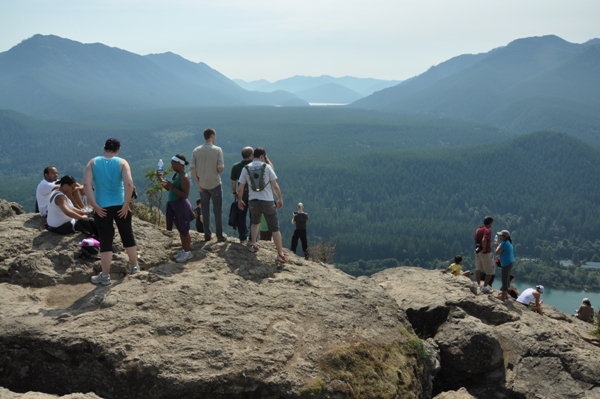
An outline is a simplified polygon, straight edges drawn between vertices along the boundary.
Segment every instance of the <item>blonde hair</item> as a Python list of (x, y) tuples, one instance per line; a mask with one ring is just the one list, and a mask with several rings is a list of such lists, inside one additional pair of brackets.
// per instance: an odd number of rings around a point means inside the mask
[(300, 201), (297, 206), (299, 210), (300, 209), (303, 209), (304, 207), (302, 203)]

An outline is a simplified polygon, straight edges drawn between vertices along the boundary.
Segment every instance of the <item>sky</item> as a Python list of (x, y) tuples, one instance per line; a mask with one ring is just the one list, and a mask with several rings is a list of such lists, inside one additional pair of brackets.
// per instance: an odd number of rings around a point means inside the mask
[(336, 77), (348, 76), (403, 80), (424, 72), (430, 67), (460, 54), (486, 52), (519, 38), (553, 34), (575, 44), (600, 37), (600, 0), (417, 0), (302, 0), (211, 0), (0, 0), (0, 53), (36, 34), (51, 34), (85, 43), (101, 43), (142, 55), (171, 51), (193, 62), (203, 62), (232, 79), (275, 81), (297, 75), (311, 76), (330, 75)]

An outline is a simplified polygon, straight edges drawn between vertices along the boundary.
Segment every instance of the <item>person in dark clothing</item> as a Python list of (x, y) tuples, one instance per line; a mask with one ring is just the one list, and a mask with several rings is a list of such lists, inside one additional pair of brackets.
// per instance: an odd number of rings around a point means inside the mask
[(196, 222), (195, 223), (196, 230), (201, 233), (205, 232), (204, 231), (203, 224), (202, 212), (201, 203), (201, 198), (196, 201), (197, 206), (194, 210), (195, 218)]
[[(243, 159), (239, 162), (233, 165), (231, 170), (230, 181), (232, 192), (233, 192), (234, 200), (237, 200), (237, 193), (238, 181), (245, 166), (251, 163), (253, 159), (253, 147), (244, 147), (241, 152), (242, 157)], [(240, 242), (246, 241), (248, 237), (248, 226), (246, 223), (248, 207), (244, 207), (244, 209), (238, 209), (237, 226)], [(248, 187), (246, 186), (244, 190), (243, 199), (244, 203), (248, 203)]]
[(181, 154), (176, 154), (171, 161), (171, 166), (175, 174), (171, 181), (163, 179), (161, 172), (156, 172), (164, 189), (169, 191), (168, 200), (166, 207), (166, 214), (167, 230), (171, 231), (174, 224), (180, 235), (182, 247), (175, 256), (175, 261), (181, 263), (185, 262), (192, 258), (191, 247), (190, 222), (195, 219), (195, 216), (190, 203), (188, 199), (190, 187), (190, 179), (186, 172), (187, 159)]
[(304, 207), (302, 203), (299, 203), (297, 207), (298, 211), (293, 213), (293, 218), (291, 223), (297, 225), (293, 235), (291, 244), (291, 248), (292, 252), (296, 253), (296, 249), (298, 244), (298, 240), (300, 239), (305, 259), (308, 259), (309, 256), (308, 249), (306, 231), (306, 226), (308, 219), (308, 215), (304, 211)]

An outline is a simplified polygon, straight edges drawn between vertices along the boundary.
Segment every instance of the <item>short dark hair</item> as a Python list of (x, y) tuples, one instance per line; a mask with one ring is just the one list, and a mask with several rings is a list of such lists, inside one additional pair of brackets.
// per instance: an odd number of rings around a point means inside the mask
[(214, 133), (216, 136), (216, 131), (212, 128), (208, 128), (204, 130), (204, 139), (206, 140), (210, 139), (210, 138)]
[(510, 274), (509, 279), (509, 281), (513, 281), (515, 278), (516, 277), (512, 274)]
[(241, 155), (244, 159), (249, 157), (253, 155), (253, 150), (250, 148), (245, 147), (241, 152)]
[(118, 139), (114, 138), (109, 138), (105, 143), (104, 150), (107, 152), (115, 152), (119, 150), (121, 146), (120, 142)]
[(62, 188), (63, 185), (71, 185), (75, 183), (76, 183), (76, 181), (74, 177), (70, 175), (65, 175), (58, 182)]
[(483, 222), (485, 226), (489, 225), (489, 224), (493, 223), (494, 220), (493, 217), (489, 216), (487, 216), (484, 218), (484, 222)]
[(50, 169), (55, 168), (54, 166), (47, 166), (44, 170), (43, 172), (45, 176), (46, 175), (50, 173)]
[(463, 259), (461, 255), (456, 255), (454, 258), (454, 263), (459, 264), (461, 263)]
[(258, 147), (254, 150), (253, 155), (254, 158), (258, 158), (261, 156), (266, 156), (266, 152), (264, 148), (262, 147)]
[(197, 199), (196, 202), (196, 204), (201, 204), (201, 199)]
[(175, 156), (180, 159), (184, 161), (186, 166), (187, 165), (190, 163), (186, 160), (186, 157), (184, 155), (180, 154), (176, 154)]

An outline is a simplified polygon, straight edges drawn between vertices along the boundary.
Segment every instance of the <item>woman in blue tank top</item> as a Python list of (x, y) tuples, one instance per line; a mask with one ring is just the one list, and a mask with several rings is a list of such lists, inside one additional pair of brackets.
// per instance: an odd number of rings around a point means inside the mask
[(129, 207), (134, 188), (129, 163), (118, 156), (121, 147), (118, 139), (111, 138), (106, 141), (104, 148), (104, 155), (93, 158), (87, 164), (84, 175), (84, 190), (88, 200), (88, 204), (94, 208), (94, 219), (99, 232), (102, 272), (91, 278), (91, 283), (106, 285), (110, 284), (110, 271), (112, 255), (112, 248), (114, 233), (113, 220), (117, 225), (118, 230), (132, 266), (132, 274), (139, 272), (137, 257), (137, 250), (132, 228), (132, 215)]

